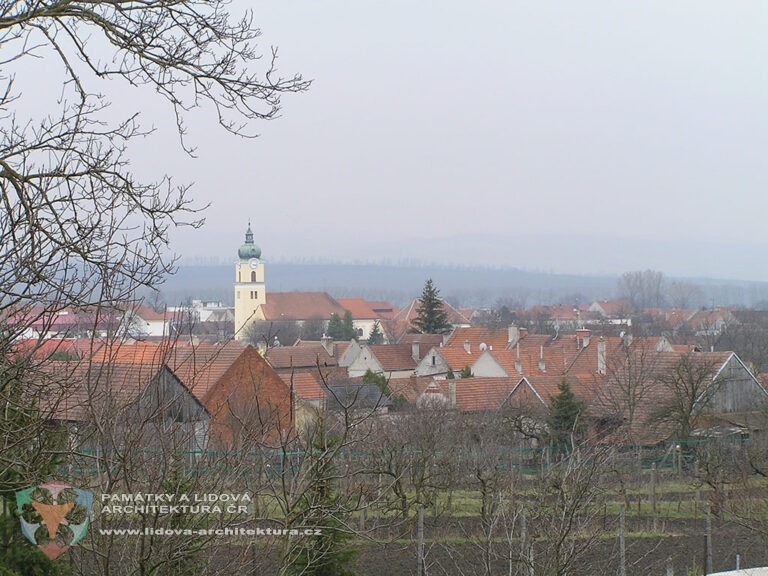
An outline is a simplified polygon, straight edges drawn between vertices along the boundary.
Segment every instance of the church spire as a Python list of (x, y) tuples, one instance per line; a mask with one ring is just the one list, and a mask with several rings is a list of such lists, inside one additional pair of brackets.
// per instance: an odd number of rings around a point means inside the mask
[(250, 219), (248, 222), (248, 227), (245, 234), (245, 241), (238, 251), (238, 255), (241, 260), (248, 260), (254, 258), (259, 259), (261, 256), (261, 250), (254, 242)]

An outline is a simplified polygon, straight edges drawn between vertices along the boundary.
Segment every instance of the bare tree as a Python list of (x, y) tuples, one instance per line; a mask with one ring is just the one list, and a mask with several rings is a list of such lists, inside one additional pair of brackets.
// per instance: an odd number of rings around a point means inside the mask
[(687, 282), (679, 281), (671, 281), (666, 290), (666, 298), (669, 304), (675, 308), (684, 309), (694, 307), (698, 307), (704, 304), (704, 296), (703, 292), (699, 286)]
[(664, 286), (665, 282), (663, 273), (655, 270), (626, 272), (618, 280), (618, 290), (620, 297), (627, 299), (631, 304), (637, 308), (657, 307), (663, 305), (664, 301)]
[(639, 420), (639, 413), (648, 402), (657, 374), (658, 353), (649, 338), (624, 338), (622, 344), (613, 348), (606, 356), (605, 375), (596, 375), (594, 385), (595, 400), (600, 408), (600, 414), (595, 416), (599, 433), (614, 433), (618, 428), (629, 443), (637, 440), (634, 436)]
[(725, 378), (717, 374), (717, 359), (705, 353), (690, 352), (676, 357), (672, 363), (661, 364), (658, 376), (659, 386), (656, 390), (661, 393), (657, 399), (659, 406), (652, 417), (658, 422), (665, 424), (671, 428), (676, 438), (684, 440), (688, 439), (699, 423), (702, 416), (710, 408), (710, 401), (714, 398), (725, 383)]
[(454, 462), (451, 439), (453, 426), (450, 413), (441, 407), (429, 407), (389, 420), (378, 420), (372, 432), (372, 438), (376, 438), (369, 450), (368, 473), (381, 479), (384, 487), (382, 504), (398, 512), (405, 519), (413, 507), (419, 505), (430, 507), (435, 505), (437, 492), (452, 485), (452, 467)]
[[(568, 457), (549, 470), (541, 479), (540, 486), (535, 492), (532, 501), (527, 504), (533, 538), (541, 538), (543, 547), (527, 558), (523, 557), (521, 561), (529, 567), (528, 574), (552, 576), (564, 576), (572, 571), (578, 561), (598, 543), (604, 530), (602, 522), (598, 522), (598, 509), (607, 496), (604, 481), (612, 468), (613, 452), (609, 447), (594, 447), (580, 446)], [(594, 566), (595, 572), (603, 572)]]
[[(167, 249), (169, 227), (183, 225), (200, 226), (199, 207), (191, 202), (188, 185), (175, 185), (170, 177), (145, 183), (132, 174), (126, 152), (131, 141), (148, 133), (139, 125), (137, 114), (116, 120), (109, 115), (109, 98), (101, 93), (108, 78), (120, 86), (147, 85), (169, 104), (186, 150), (184, 116), (195, 107), (212, 108), (225, 131), (252, 137), (255, 121), (274, 117), (280, 109), (280, 94), (304, 90), (309, 85), (298, 76), (285, 79), (275, 76), (275, 51), (263, 66), (255, 43), (260, 33), (249, 14), (236, 21), (225, 11), (226, 2), (160, 0), (138, 3), (122, 0), (105, 3), (56, 0), (44, 3), (3, 2), (0, 6), (0, 42), (4, 57), (0, 108), (3, 124), (0, 133), (0, 199), (4, 216), (0, 221), (0, 312), (18, 335), (40, 312), (35, 303), (49, 312), (65, 306), (113, 303), (133, 297), (137, 286), (155, 286), (174, 266)], [(53, 83), (42, 90), (59, 94), (58, 110), (26, 105), (25, 96), (15, 85), (24, 80), (25, 63), (44, 57), (51, 66)]]
[[(278, 115), (281, 94), (305, 90), (309, 85), (299, 75), (283, 79), (276, 74), (274, 49), (264, 61), (256, 43), (260, 33), (249, 13), (236, 20), (227, 13), (225, 0), (165, 0), (100, 2), (53, 0), (46, 2), (0, 2), (0, 119), (0, 389), (6, 410), (0, 415), (0, 475), (33, 483), (50, 472), (49, 461), (66, 459), (69, 451), (50, 443), (51, 431), (44, 414), (35, 415), (34, 400), (27, 389), (20, 397), (15, 393), (37, 377), (49, 360), (28, 349), (19, 350), (18, 337), (45, 334), (53, 314), (66, 308), (88, 311), (95, 327), (123, 304), (135, 299), (138, 287), (155, 288), (175, 267), (175, 258), (168, 246), (170, 228), (183, 225), (200, 226), (202, 205), (192, 202), (187, 184), (177, 184), (170, 175), (147, 181), (132, 173), (128, 152), (132, 142), (152, 131), (139, 123), (138, 111), (119, 117), (110, 105), (109, 91), (135, 90), (143, 85), (173, 113), (183, 149), (192, 154), (193, 147), (186, 134), (185, 117), (196, 108), (213, 113), (224, 130), (245, 137), (255, 136), (255, 123)], [(137, 447), (145, 438), (166, 438), (156, 419), (146, 418), (130, 425), (116, 412), (113, 419), (93, 420), (93, 433), (114, 449), (105, 472), (109, 483), (135, 481), (146, 487), (171, 470), (175, 458), (141, 461)], [(68, 394), (56, 379), (48, 379), (40, 397), (45, 398), (49, 409)], [(41, 453), (37, 458), (7, 457), (9, 448), (36, 446)], [(55, 95), (43, 106), (29, 98), (33, 93)], [(46, 75), (37, 75), (33, 63), (41, 59), (46, 62)], [(7, 418), (22, 407), (24, 417)], [(171, 573), (164, 564), (152, 569)], [(152, 570), (144, 563), (141, 574)], [(110, 428), (122, 423), (119, 432)]]

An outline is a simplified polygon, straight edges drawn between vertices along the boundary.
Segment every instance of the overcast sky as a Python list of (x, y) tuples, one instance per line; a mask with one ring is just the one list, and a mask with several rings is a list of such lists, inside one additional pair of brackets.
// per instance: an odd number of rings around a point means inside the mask
[[(410, 258), (593, 273), (653, 267), (670, 274), (707, 275), (768, 279), (762, 265), (768, 241), (768, 33), (768, 3), (754, 1), (532, 2), (295, 1), (241, 2), (235, 6), (253, 6), (264, 46), (279, 45), (281, 70), (286, 76), (297, 72), (314, 81), (309, 93), (284, 97), (282, 118), (263, 125), (259, 139), (244, 141), (215, 132), (203, 118), (191, 125), (190, 136), (199, 147), (196, 161), (174, 153), (175, 140), (159, 136), (137, 155), (139, 166), (182, 173), (182, 179), (195, 182), (195, 196), (211, 203), (204, 231), (175, 233), (176, 250), (189, 259), (199, 256), (233, 259), (249, 218), (265, 259), (306, 258), (401, 260)], [(581, 241), (598, 246), (602, 240), (606, 253), (591, 250), (588, 258), (573, 258)], [(717, 259), (701, 256), (708, 246), (719, 247)], [(537, 252), (542, 237), (550, 238), (551, 248)], [(168, 155), (157, 154), (157, 147), (168, 145)]]

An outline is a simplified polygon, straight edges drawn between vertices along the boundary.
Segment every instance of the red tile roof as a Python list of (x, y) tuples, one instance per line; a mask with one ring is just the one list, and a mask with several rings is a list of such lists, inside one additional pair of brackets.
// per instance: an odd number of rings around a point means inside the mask
[(337, 301), (345, 310), (349, 311), (353, 318), (358, 320), (373, 319), (379, 318), (378, 314), (370, 307), (369, 303), (359, 298), (345, 298), (343, 299), (337, 299)]
[(501, 329), (493, 329), (482, 327), (456, 327), (445, 343), (445, 347), (463, 347), (465, 342), (468, 341), (473, 351), (484, 343), (487, 347), (500, 350), (506, 348), (509, 342), (509, 331), (507, 328)]
[(61, 355), (65, 355), (74, 359), (81, 359), (90, 357), (93, 353), (97, 352), (102, 345), (102, 341), (89, 338), (62, 338), (60, 339), (46, 339), (42, 340), (34, 339), (29, 339), (21, 340), (15, 343), (14, 348), (17, 352), (23, 355), (30, 355), (34, 358), (40, 360), (49, 359), (53, 354)]
[(399, 340), (398, 344), (409, 344), (418, 343), (422, 346), (435, 347), (442, 346), (444, 338), (442, 335), (413, 333), (407, 333)]
[(161, 321), (170, 320), (176, 316), (184, 313), (182, 312), (172, 312), (164, 310), (157, 311), (150, 307), (142, 304), (136, 306), (129, 311), (133, 315), (137, 316), (146, 321)]
[[(408, 344), (393, 344), (391, 345), (372, 345), (368, 347), (372, 353), (386, 372), (408, 370), (415, 370), (417, 364), (412, 355), (412, 347)], [(424, 351), (420, 347), (420, 357), (430, 349), (423, 345)]]
[(367, 303), (370, 308), (376, 313), (379, 318), (386, 319), (392, 319), (400, 310), (391, 304), (387, 302), (381, 301), (368, 301)]
[[(114, 419), (119, 411), (123, 410), (136, 400), (149, 383), (157, 376), (161, 368), (144, 364), (118, 364), (96, 365), (83, 362), (76, 364), (69, 362), (53, 362), (45, 366), (45, 371), (48, 375), (46, 383), (48, 387), (45, 400), (41, 404), (41, 411), (50, 413), (54, 419), (70, 421), (82, 421)], [(188, 390), (182, 386), (178, 390)]]
[(325, 397), (323, 380), (319, 374), (315, 371), (303, 371), (291, 373), (287, 372), (283, 372), (278, 375), (289, 388), (293, 386), (294, 393), (298, 398), (306, 400), (317, 399), (321, 399)]
[(452, 348), (445, 347), (437, 349), (438, 354), (443, 358), (453, 372), (457, 373), (462, 370), (465, 366), (471, 366), (477, 359), (479, 355), (478, 349), (476, 348), (469, 353), (462, 347)]
[(338, 355), (330, 356), (323, 345), (317, 342), (313, 343), (304, 342), (297, 346), (284, 346), (271, 348), (267, 349), (265, 356), (270, 365), (277, 370), (281, 370), (293, 368), (303, 368), (330, 367), (338, 365)]
[(462, 378), (453, 380), (456, 387), (456, 406), (458, 410), (465, 412), (471, 412), (499, 410), (507, 399), (512, 391), (519, 381), (519, 378)]
[(266, 320), (295, 320), (318, 319), (328, 320), (334, 312), (343, 318), (346, 310), (335, 300), (325, 292), (267, 292), (266, 303), (262, 308)]

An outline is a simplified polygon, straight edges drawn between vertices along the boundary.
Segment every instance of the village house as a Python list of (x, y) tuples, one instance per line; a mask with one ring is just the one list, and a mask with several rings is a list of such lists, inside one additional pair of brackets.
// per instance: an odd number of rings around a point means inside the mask
[(207, 411), (210, 416), (208, 443), (214, 446), (230, 446), (248, 442), (275, 442), (291, 432), (293, 425), (293, 405), (290, 390), (254, 347), (233, 341), (223, 345), (208, 343), (175, 345), (143, 343), (103, 346), (93, 357), (90, 364), (97, 366), (145, 366), (150, 371), (165, 366)]
[(364, 345), (355, 360), (348, 367), (348, 375), (352, 378), (362, 376), (369, 370), (374, 373), (384, 375), (388, 380), (408, 378), (415, 374), (417, 366), (423, 355), (428, 349), (428, 345), (414, 342), (410, 344)]

